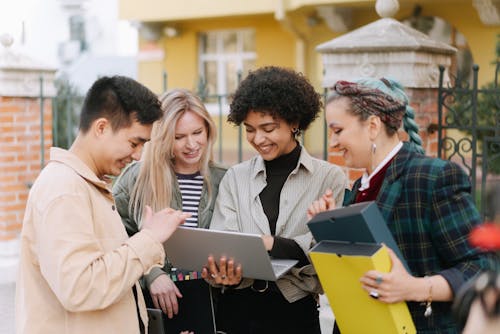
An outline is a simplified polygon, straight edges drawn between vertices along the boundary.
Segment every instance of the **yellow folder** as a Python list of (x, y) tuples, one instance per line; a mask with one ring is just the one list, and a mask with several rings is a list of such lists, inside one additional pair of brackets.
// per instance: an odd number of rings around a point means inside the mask
[(360, 279), (366, 272), (373, 269), (382, 272), (389, 272), (391, 265), (390, 258), (386, 247), (379, 244), (350, 243), (331, 241), (322, 241), (310, 250), (310, 257), (318, 275), (323, 288), (326, 294), (340, 330), (342, 334), (382, 333), (387, 334), (415, 334), (416, 330), (407, 306), (405, 302), (390, 304), (383, 303), (370, 297), (366, 291), (362, 289)]

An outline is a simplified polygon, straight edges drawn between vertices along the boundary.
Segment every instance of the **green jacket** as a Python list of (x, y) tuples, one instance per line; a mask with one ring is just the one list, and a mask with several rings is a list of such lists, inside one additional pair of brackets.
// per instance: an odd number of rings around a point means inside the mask
[[(113, 194), (118, 212), (129, 236), (133, 235), (139, 231), (138, 225), (135, 219), (135, 213), (129, 208), (130, 194), (136, 181), (139, 171), (141, 163), (137, 162), (132, 164), (126, 168), (114, 184), (113, 189)], [(206, 184), (203, 185), (198, 212), (198, 224), (200, 228), (209, 228), (215, 203), (219, 188), (219, 184), (227, 169), (218, 165), (211, 165), (209, 168), (212, 194), (211, 195), (210, 203)], [(160, 275), (165, 273), (169, 273), (172, 266), (166, 258), (164, 269), (154, 267), (149, 274), (144, 276), (146, 287), (149, 289), (151, 283)], [(182, 210), (182, 197), (177, 180), (175, 179), (174, 191), (171, 203), (171, 208), (178, 210)]]

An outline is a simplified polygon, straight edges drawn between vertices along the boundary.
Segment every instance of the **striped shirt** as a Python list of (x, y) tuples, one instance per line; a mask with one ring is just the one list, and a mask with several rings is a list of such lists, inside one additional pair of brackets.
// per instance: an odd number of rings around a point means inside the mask
[(185, 220), (184, 226), (193, 227), (198, 227), (198, 210), (203, 184), (203, 176), (198, 172), (194, 174), (176, 174), (182, 198), (182, 211), (184, 212), (191, 213), (191, 217)]

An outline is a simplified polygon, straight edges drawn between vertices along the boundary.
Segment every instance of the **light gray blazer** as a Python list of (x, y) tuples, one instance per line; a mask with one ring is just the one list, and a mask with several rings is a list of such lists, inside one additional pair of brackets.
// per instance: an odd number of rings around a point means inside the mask
[[(306, 210), (312, 202), (320, 197), (329, 187), (333, 191), (336, 203), (342, 203), (345, 190), (348, 184), (346, 176), (339, 167), (322, 160), (311, 157), (306, 150), (302, 148), (298, 164), (288, 177), (281, 191), (279, 216), (276, 225), (276, 236), (292, 239), (307, 253), (313, 243), (313, 239), (306, 224), (307, 220)], [(263, 210), (259, 195), (266, 185), (266, 173), (264, 161), (260, 155), (230, 168), (221, 181), (212, 219), (210, 229), (233, 231), (266, 235), (270, 235), (270, 229), (268, 220)], [(300, 268), (294, 268), (286, 275), (277, 281), (278, 287), (289, 302), (293, 302), (302, 298), (308, 294), (321, 292), (321, 288), (316, 274), (311, 264)], [(252, 280), (246, 278), (239, 287), (247, 287), (252, 284)]]

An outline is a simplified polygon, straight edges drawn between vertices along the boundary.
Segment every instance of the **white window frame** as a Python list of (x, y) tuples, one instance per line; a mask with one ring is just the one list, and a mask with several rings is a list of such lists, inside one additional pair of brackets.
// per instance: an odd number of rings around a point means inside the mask
[[(216, 46), (215, 53), (202, 53), (203, 48), (201, 36), (198, 40), (199, 46), (198, 68), (200, 78), (204, 76), (205, 62), (212, 61), (216, 63), (217, 73), (217, 90), (214, 94), (221, 95), (226, 95), (234, 92), (228, 92), (228, 88), (226, 82), (226, 65), (228, 62), (232, 62), (236, 63), (237, 71), (243, 72), (243, 65), (244, 61), (252, 60), (256, 60), (257, 56), (256, 52), (243, 51), (243, 33), (255, 30), (251, 28), (246, 28), (244, 29), (215, 30), (203, 32), (203, 34), (215, 36)], [(237, 37), (236, 42), (236, 51), (232, 53), (228, 53), (224, 52), (223, 36), (228, 33), (236, 33)], [(220, 106), (222, 109), (222, 113), (226, 115), (229, 111), (229, 106), (227, 102), (227, 98), (223, 97), (221, 100), (221, 106), (217, 103), (207, 103), (206, 106), (208, 110), (211, 114), (218, 114)]]

